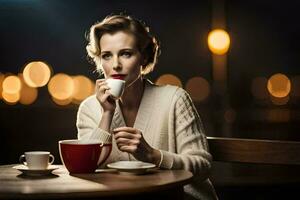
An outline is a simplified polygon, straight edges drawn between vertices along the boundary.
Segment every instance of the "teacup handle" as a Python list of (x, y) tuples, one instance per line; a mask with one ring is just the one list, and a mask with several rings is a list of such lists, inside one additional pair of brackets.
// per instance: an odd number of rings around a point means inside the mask
[(55, 159), (53, 155), (51, 153), (49, 156), (49, 164), (51, 165), (54, 161)]
[(100, 147), (103, 147), (104, 143), (101, 141)]
[(22, 164), (27, 166), (27, 162), (25, 160), (25, 155), (24, 154), (19, 157), (19, 162)]

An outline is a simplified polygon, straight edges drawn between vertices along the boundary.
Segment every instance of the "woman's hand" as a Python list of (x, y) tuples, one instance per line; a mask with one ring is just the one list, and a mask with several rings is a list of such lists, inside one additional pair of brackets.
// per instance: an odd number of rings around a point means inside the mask
[(110, 93), (108, 90), (110, 89), (107, 84), (105, 80), (106, 79), (99, 79), (97, 80), (96, 81), (96, 97), (100, 104), (101, 104), (104, 113), (108, 112), (112, 112), (113, 113), (116, 107), (116, 103), (115, 100), (110, 97)]
[(154, 164), (158, 165), (160, 161), (160, 156), (161, 156), (159, 151), (153, 148), (147, 143), (143, 137), (142, 133), (140, 130), (130, 127), (121, 127), (113, 130), (115, 140), (118, 147), (120, 151), (126, 152), (132, 154), (137, 160), (154, 163)]

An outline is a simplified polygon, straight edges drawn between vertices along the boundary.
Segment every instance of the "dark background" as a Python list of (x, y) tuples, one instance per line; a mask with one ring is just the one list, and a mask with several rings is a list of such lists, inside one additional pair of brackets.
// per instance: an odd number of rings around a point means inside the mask
[[(207, 45), (207, 36), (212, 27), (212, 15), (213, 1), (199, 1), (187, 0), (178, 3), (174, 1), (102, 0), (0, 0), (0, 72), (17, 74), (27, 62), (41, 60), (50, 64), (55, 74), (61, 72), (71, 75), (83, 74), (93, 80), (97, 79), (93, 65), (87, 61), (85, 48), (86, 42), (85, 35), (91, 25), (104, 18), (108, 14), (124, 12), (140, 19), (146, 23), (161, 42), (162, 53), (155, 71), (149, 75), (150, 80), (155, 81), (160, 75), (171, 73), (177, 76), (185, 84), (190, 77), (201, 76), (213, 85), (212, 70), (212, 57)], [(260, 0), (245, 1), (230, 0), (224, 1), (226, 29), (232, 38), (227, 60), (228, 87), (226, 93), (228, 100), (228, 106), (235, 112), (235, 120), (230, 123), (226, 122), (223, 117), (226, 110), (222, 106), (221, 99), (214, 96), (214, 90), (205, 102), (195, 104), (203, 120), (207, 135), (231, 137), (277, 139), (299, 141), (300, 137), (298, 133), (300, 121), (299, 106), (299, 99), (292, 97), (286, 105), (279, 106), (273, 105), (270, 100), (258, 101), (251, 95), (251, 81), (259, 75), (267, 78), (276, 73), (285, 73), (290, 79), (300, 74), (299, 60), (300, 44), (299, 1), (280, 1)], [(19, 155), (28, 150), (44, 150), (51, 151), (56, 158), (56, 163), (60, 163), (57, 142), (62, 139), (77, 138), (75, 122), (78, 105), (59, 106), (53, 103), (46, 87), (39, 89), (38, 99), (31, 105), (27, 106), (19, 105), (8, 105), (0, 100), (0, 164), (7, 164), (18, 163)], [(270, 111), (286, 111), (292, 114), (289, 121), (268, 121), (260, 115)], [(300, 88), (292, 88), (292, 90), (300, 90)]]

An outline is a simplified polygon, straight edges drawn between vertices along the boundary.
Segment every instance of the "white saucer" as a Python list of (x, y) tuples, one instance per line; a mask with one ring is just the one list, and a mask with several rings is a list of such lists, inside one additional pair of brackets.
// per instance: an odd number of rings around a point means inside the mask
[(50, 165), (47, 169), (43, 169), (39, 170), (40, 169), (35, 170), (37, 169), (29, 169), (27, 166), (23, 165), (16, 165), (18, 166), (14, 166), (13, 168), (18, 170), (22, 172), (24, 175), (33, 176), (42, 176), (51, 174), (52, 171), (59, 168), (58, 166)]
[(136, 174), (142, 174), (146, 173), (148, 169), (151, 169), (156, 167), (157, 166), (151, 163), (144, 162), (138, 161), (118, 161), (113, 163), (107, 164), (107, 166), (108, 168), (117, 169), (118, 171), (123, 173), (123, 172), (127, 173)]

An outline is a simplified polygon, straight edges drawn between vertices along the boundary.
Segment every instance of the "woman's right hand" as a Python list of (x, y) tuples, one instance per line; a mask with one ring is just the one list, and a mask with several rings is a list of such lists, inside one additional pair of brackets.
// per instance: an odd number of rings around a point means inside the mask
[(96, 97), (99, 102), (100, 103), (102, 107), (104, 112), (114, 112), (116, 107), (116, 103), (115, 100), (110, 97), (111, 94), (110, 93), (108, 90), (110, 89), (107, 84), (105, 80), (106, 79), (97, 79), (96, 82), (96, 89), (95, 87), (96, 93)]

